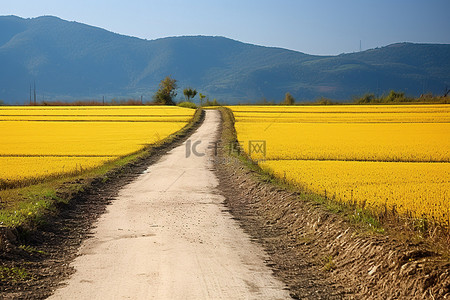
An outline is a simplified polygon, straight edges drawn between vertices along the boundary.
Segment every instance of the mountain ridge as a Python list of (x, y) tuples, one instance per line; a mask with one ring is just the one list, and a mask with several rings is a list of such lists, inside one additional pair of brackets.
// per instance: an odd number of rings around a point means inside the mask
[(399, 43), (355, 53), (346, 53), (334, 56), (311, 55), (287, 49), (254, 45), (218, 36), (188, 36), (170, 37), (148, 40), (118, 34), (96, 27), (51, 16), (26, 19), (14, 16), (0, 16), (0, 76), (0, 99), (7, 103), (24, 103), (28, 101), (30, 84), (36, 83), (39, 100), (58, 100), (67, 101), (83, 99), (139, 98), (142, 94), (148, 102), (156, 90), (160, 80), (169, 75), (178, 80), (180, 98), (184, 87), (191, 86), (213, 98), (229, 103), (260, 101), (264, 99), (280, 101), (286, 92), (290, 92), (298, 101), (314, 100), (320, 97), (326, 97), (338, 100), (349, 100), (353, 96), (369, 92), (381, 94), (393, 89), (403, 91), (412, 96), (430, 92), (440, 94), (450, 83), (450, 44), (427, 44)]

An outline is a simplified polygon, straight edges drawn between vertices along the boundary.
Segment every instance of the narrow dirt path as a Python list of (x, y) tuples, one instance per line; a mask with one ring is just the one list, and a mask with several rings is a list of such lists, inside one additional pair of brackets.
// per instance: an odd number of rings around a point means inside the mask
[(289, 294), (284, 284), (275, 279), (270, 268), (265, 265), (266, 255), (260, 246), (251, 241), (223, 205), (224, 198), (216, 190), (218, 181), (213, 171), (211, 143), (216, 141), (220, 118), (219, 111), (207, 111), (204, 123), (188, 140), (188, 148), (185, 143), (169, 152), (133, 182), (124, 187), (108, 207), (107, 211), (99, 220), (92, 236), (81, 245), (80, 254), (73, 263), (76, 273), (49, 299), (256, 299), (290, 299)]

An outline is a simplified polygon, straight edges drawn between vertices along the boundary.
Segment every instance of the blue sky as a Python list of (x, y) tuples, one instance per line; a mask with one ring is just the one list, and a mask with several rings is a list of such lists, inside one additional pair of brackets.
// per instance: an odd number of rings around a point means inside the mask
[(266, 0), (94, 0), (1, 0), (0, 15), (16, 15), (27, 18), (45, 15), (53, 15), (61, 18), (104, 28), (117, 33), (148, 39), (153, 39), (170, 36), (191, 35), (207, 35), (222, 36), (254, 44), (286, 48), (312, 54), (338, 54), (359, 51), (361, 41), (363, 50), (383, 46), (397, 42), (450, 43), (450, 0)]

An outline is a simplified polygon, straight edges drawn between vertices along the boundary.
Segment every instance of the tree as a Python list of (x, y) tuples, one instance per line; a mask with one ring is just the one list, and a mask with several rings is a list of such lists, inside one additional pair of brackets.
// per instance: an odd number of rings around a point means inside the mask
[(221, 106), (221, 105), (214, 97), (213, 101), (210, 101), (209, 98), (209, 96), (206, 101), (205, 106)]
[(378, 100), (373, 93), (367, 93), (361, 98), (357, 99), (356, 98), (354, 102), (358, 104), (376, 103), (379, 102), (379, 98)]
[(288, 105), (293, 105), (295, 102), (295, 100), (293, 96), (288, 92), (287, 92), (284, 99), (283, 104)]
[(200, 101), (201, 106), (203, 106), (203, 101), (206, 96), (207, 95), (205, 95), (201, 93), (199, 93)]
[(174, 99), (177, 95), (176, 90), (177, 87), (176, 80), (171, 78), (172, 77), (168, 76), (160, 82), (158, 91), (157, 91), (153, 97), (154, 102), (158, 104), (169, 105), (175, 105), (175, 103)]
[(396, 92), (392, 90), (391, 90), (389, 94), (384, 98), (384, 102), (388, 103), (390, 102), (394, 103), (403, 102), (409, 101), (408, 100), (403, 92)]
[(185, 94), (186, 101), (190, 102), (190, 99), (195, 97), (197, 95), (197, 91), (194, 89), (193, 91), (193, 89), (189, 87), (190, 88), (185, 88), (183, 91), (184, 96)]

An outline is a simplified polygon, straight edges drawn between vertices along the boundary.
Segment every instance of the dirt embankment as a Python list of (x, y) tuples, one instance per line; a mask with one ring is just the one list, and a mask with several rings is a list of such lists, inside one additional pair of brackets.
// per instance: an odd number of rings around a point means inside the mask
[[(290, 287), (292, 297), (302, 299), (335, 299), (344, 298), (367, 299), (450, 299), (450, 262), (448, 258), (432, 251), (424, 242), (416, 242), (388, 234), (377, 234), (363, 229), (360, 225), (351, 224), (338, 215), (328, 211), (320, 205), (295, 192), (288, 191), (271, 183), (266, 183), (258, 173), (249, 169), (242, 161), (224, 151), (217, 158), (216, 166), (222, 192), (226, 197), (227, 206), (249, 234), (262, 243), (272, 259), (274, 272)], [(231, 117), (223, 114), (225, 120), (222, 131), (222, 143), (227, 145), (235, 136)]]
[(201, 125), (204, 119), (204, 112), (200, 113), (193, 124), (189, 125), (181, 132), (167, 142), (152, 148), (151, 152), (141, 158), (120, 168), (112, 170), (104, 176), (94, 179), (87, 184), (67, 182), (68, 185), (75, 184), (83, 184), (83, 188), (77, 194), (62, 194), (58, 196), (66, 198), (69, 204), (60, 204), (56, 212), (49, 212), (46, 223), (31, 231), (26, 231), (4, 228), (0, 231), (0, 294), (2, 299), (46, 299), (59, 284), (63, 280), (69, 277), (75, 271), (70, 264), (76, 257), (82, 241), (91, 236), (93, 225), (96, 221), (106, 210), (107, 205), (115, 198), (122, 187), (134, 180), (163, 155), (172, 149), (181, 144)]

